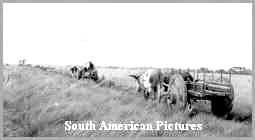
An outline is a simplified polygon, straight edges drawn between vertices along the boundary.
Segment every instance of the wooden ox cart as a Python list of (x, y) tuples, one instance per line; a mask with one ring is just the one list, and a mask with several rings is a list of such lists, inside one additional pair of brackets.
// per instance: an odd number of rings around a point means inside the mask
[[(187, 92), (187, 99), (190, 104), (191, 102), (189, 101), (194, 100), (194, 101), (199, 100), (209, 100), (211, 103), (211, 110), (214, 115), (219, 116), (225, 116), (230, 113), (233, 107), (234, 93), (234, 89), (230, 79), (229, 82), (224, 83), (220, 82), (208, 81), (203, 80), (201, 81), (195, 80), (194, 82), (190, 81), (188, 81), (186, 82)], [(231, 78), (231, 72), (229, 77)]]

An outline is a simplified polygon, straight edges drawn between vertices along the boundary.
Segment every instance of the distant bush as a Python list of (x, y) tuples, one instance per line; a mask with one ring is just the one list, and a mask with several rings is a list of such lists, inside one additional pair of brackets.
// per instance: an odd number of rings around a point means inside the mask
[(33, 67), (40, 69), (44, 71), (47, 71), (47, 67), (45, 67), (40, 65), (36, 65)]
[(252, 74), (252, 70), (246, 70), (242, 71), (228, 71), (231, 72), (233, 74), (247, 75), (251, 75)]
[(31, 67), (33, 66), (30, 64), (26, 64), (26, 66)]

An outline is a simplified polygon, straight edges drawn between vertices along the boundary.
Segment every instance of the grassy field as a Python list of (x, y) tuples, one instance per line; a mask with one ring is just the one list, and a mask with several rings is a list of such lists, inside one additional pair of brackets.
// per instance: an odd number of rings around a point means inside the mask
[[(99, 74), (104, 75), (106, 79), (100, 83), (95, 83), (87, 80), (81, 81), (71, 78), (68, 72), (63, 69), (56, 69), (47, 71), (32, 67), (6, 66), (4, 69), (3, 95), (4, 111), (3, 109), (4, 129), (4, 136), (8, 137), (17, 136), (39, 137), (74, 136), (115, 136), (119, 137), (124, 136), (132, 137), (151, 136), (245, 136), (252, 136), (252, 115), (251, 102), (252, 96), (251, 90), (252, 76), (233, 75), (232, 81), (235, 91), (234, 107), (231, 113), (231, 117), (227, 120), (215, 117), (210, 111), (210, 102), (203, 102), (195, 103), (194, 111), (192, 113), (169, 110), (164, 104), (156, 104), (150, 100), (145, 101), (142, 94), (135, 92), (135, 81), (126, 75), (133, 73), (141, 73), (144, 69), (108, 68), (98, 68)], [(134, 121), (140, 123), (149, 123), (158, 120), (167, 121), (173, 123), (177, 122), (182, 123), (202, 123), (204, 128), (200, 131), (166, 131), (162, 130), (144, 131), (64, 131), (64, 122), (68, 120), (79, 121), (91, 120), (102, 121), (100, 120), (119, 122)]]

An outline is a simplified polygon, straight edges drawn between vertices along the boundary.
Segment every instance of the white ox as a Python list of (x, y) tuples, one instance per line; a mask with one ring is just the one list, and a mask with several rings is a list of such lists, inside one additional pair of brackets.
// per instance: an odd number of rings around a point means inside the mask
[(144, 71), (146, 72), (140, 75), (128, 75), (131, 77), (135, 79), (136, 81), (137, 87), (137, 91), (139, 92), (143, 91), (145, 99), (148, 99), (149, 95), (153, 93), (154, 97), (154, 100), (158, 99), (158, 101), (159, 101), (161, 94), (162, 85), (163, 81), (163, 74), (161, 70), (159, 69), (150, 69), (146, 71)]

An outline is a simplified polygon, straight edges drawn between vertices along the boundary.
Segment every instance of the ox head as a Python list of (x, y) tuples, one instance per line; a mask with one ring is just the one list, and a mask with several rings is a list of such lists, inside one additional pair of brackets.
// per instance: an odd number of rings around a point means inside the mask
[(149, 96), (150, 93), (154, 93), (158, 91), (158, 89), (157, 89), (160, 84), (161, 80), (161, 76), (162, 76), (160, 72), (161, 71), (149, 70), (147, 71), (141, 75), (128, 75), (131, 77), (135, 79), (137, 87), (137, 90), (138, 92), (143, 91), (143, 93), (146, 95), (144, 96)]
[(146, 87), (146, 83), (145, 85), (144, 80), (142, 77), (142, 75), (129, 75), (129, 77), (133, 77), (131, 78), (135, 79), (136, 83), (136, 88), (137, 92), (142, 92), (144, 94), (144, 98), (147, 99), (148, 99), (149, 96), (151, 91), (150, 88)]
[(142, 76), (140, 75), (129, 75), (129, 77), (133, 77), (131, 78), (135, 79), (136, 83), (136, 88), (138, 92), (141, 92), (143, 88), (143, 85), (140, 78)]
[(95, 69), (95, 65), (90, 61), (89, 61), (83, 65), (83, 67), (84, 71), (88, 71), (93, 70)]

